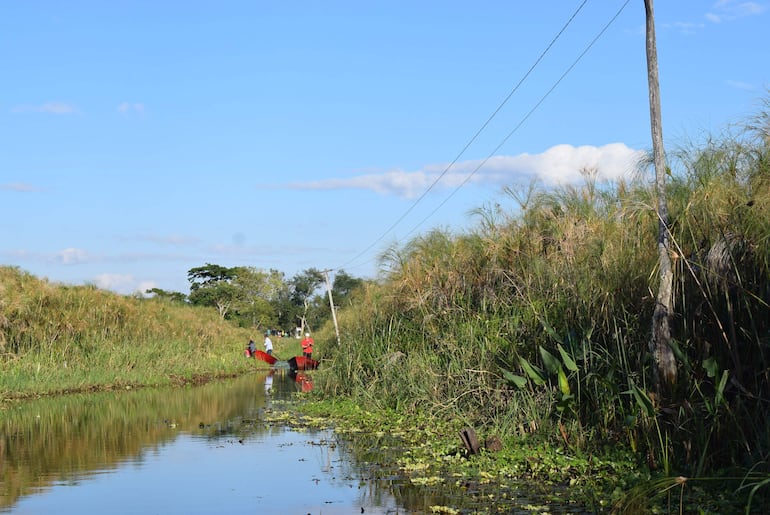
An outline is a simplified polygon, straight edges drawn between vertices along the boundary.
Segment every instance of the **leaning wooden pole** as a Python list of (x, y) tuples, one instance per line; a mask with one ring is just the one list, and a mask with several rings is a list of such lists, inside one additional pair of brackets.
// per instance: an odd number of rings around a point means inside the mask
[(645, 0), (646, 20), (646, 47), (652, 144), (657, 200), (658, 234), (657, 244), (659, 273), (659, 286), (652, 321), (652, 328), (649, 347), (654, 359), (654, 386), (660, 396), (666, 388), (676, 384), (677, 374), (676, 360), (670, 344), (671, 340), (670, 322), (673, 315), (673, 274), (670, 255), (670, 238), (666, 189), (666, 169), (662, 130), (659, 80), (654, 17), (653, 0)]
[(338, 347), (340, 344), (340, 336), (336, 314), (336, 309), (334, 305), (332, 293), (332, 288), (330, 283), (328, 274), (329, 270), (324, 270), (323, 273), (324, 273), (327, 289), (331, 312), (335, 330)]

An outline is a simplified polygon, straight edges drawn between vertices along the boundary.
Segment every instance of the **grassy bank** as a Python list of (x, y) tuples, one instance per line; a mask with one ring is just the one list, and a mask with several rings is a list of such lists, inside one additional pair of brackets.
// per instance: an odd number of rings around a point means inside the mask
[[(250, 337), (261, 343), (261, 336), (223, 321), (212, 308), (199, 308), (163, 300), (121, 296), (89, 286), (65, 286), (37, 278), (14, 267), (0, 267), (0, 400), (63, 392), (204, 381), (209, 378), (242, 374), (261, 365), (243, 356), (243, 350)], [(298, 346), (294, 340), (283, 342), (275, 340), (277, 354), (288, 345)]]
[(583, 185), (544, 189), (536, 186), (510, 189), (510, 212), (494, 207), (479, 210), (479, 223), (475, 230), (460, 234), (438, 229), (392, 249), (382, 259), (387, 271), (382, 283), (367, 285), (353, 304), (339, 313), (342, 346), (320, 334), (318, 351), (327, 365), (315, 380), (317, 392), (324, 397), (348, 396), (367, 406), (413, 416), (426, 413), (437, 420), (452, 420), (514, 440), (527, 431), (554, 448), (575, 456), (614, 447), (632, 452), (639, 471), (649, 471), (649, 479), (634, 490), (643, 501), (655, 488), (665, 491), (675, 479), (689, 485), (723, 476), (743, 478), (743, 483), (729, 483), (730, 494), (755, 503), (768, 502), (770, 435), (770, 187), (770, 113), (761, 112), (746, 132), (670, 152), (668, 195), (675, 280), (675, 316), (672, 320), (672, 347), (678, 363), (678, 380), (668, 391), (654, 392), (649, 344), (657, 278), (655, 194), (644, 174), (636, 181), (602, 183), (588, 170)]

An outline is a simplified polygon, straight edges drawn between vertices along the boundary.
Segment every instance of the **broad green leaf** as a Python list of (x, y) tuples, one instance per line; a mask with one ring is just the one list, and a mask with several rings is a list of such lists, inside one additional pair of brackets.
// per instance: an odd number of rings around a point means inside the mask
[(501, 369), (504, 377), (508, 382), (513, 384), (519, 388), (524, 388), (527, 383), (527, 379), (519, 375), (513, 373), (505, 369)]
[(572, 395), (571, 394), (570, 388), (567, 377), (562, 367), (559, 367), (558, 374), (558, 380), (560, 389), (563, 395), (566, 396)]
[(543, 363), (550, 374), (556, 374), (561, 367), (561, 364), (559, 360), (545, 349), (544, 347), (540, 346), (539, 348)]
[(532, 365), (524, 358), (520, 358), (520, 363), (522, 367), (527, 374), (533, 381), (536, 385), (540, 386), (545, 384), (545, 379), (543, 376), (541, 371)]
[(714, 378), (718, 375), (719, 369), (718, 363), (714, 357), (711, 357), (703, 361), (702, 366), (710, 378)]
[(563, 362), (567, 369), (573, 372), (577, 372), (578, 368), (575, 362), (572, 358), (562, 346), (560, 343), (557, 347), (560, 354)]

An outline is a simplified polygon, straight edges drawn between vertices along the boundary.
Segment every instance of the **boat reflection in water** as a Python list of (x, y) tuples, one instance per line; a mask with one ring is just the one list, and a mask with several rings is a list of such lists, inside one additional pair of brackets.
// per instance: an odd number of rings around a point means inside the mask
[(312, 391), (313, 387), (313, 383), (311, 375), (304, 372), (293, 369), (289, 370), (289, 377), (300, 387), (300, 391), (305, 393)]

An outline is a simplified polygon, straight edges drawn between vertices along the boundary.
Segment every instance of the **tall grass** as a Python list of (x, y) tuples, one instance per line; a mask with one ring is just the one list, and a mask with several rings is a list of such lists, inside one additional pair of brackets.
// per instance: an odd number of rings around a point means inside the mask
[(597, 182), (595, 171), (585, 171), (584, 185), (545, 189), (536, 186), (508, 190), (514, 203), (509, 213), (497, 208), (480, 208), (477, 228), (464, 234), (435, 229), (383, 254), (384, 280), (360, 291), (354, 305), (339, 314), (342, 348), (325, 338), (318, 349), (330, 365), (316, 383), (322, 393), (354, 395), (387, 408), (433, 412), (436, 416), (461, 418), (469, 423), (517, 431), (523, 427), (564, 446), (589, 447), (610, 443), (628, 446), (637, 452), (641, 463), (664, 472), (700, 476), (733, 466), (767, 473), (770, 450), (770, 192), (770, 115), (758, 116), (752, 132), (710, 141), (669, 155), (672, 174), (668, 189), (676, 289), (676, 315), (672, 329), (680, 377), (675, 389), (660, 399), (650, 392), (651, 362), (648, 345), (655, 295), (657, 222), (653, 189), (642, 173), (636, 181), (609, 183)]
[(160, 384), (202, 376), (230, 375), (244, 372), (255, 365), (243, 358), (242, 349), (250, 336), (248, 332), (224, 322), (212, 311), (162, 300), (120, 296), (91, 286), (66, 286), (39, 279), (14, 267), (0, 267), (0, 397), (4, 397), (125, 385)]

